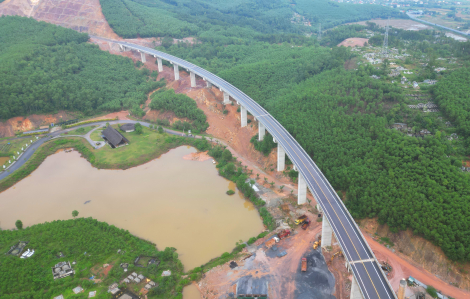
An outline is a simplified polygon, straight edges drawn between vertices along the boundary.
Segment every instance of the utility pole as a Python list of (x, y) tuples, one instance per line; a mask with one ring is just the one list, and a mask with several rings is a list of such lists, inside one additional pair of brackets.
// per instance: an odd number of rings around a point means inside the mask
[(321, 33), (322, 35), (321, 27), (321, 23), (319, 23), (318, 36), (318, 40), (321, 40)]
[(389, 28), (390, 18), (389, 16), (387, 23), (385, 33), (383, 45), (383, 51), (382, 53), (384, 58), (387, 58), (388, 56), (388, 36)]

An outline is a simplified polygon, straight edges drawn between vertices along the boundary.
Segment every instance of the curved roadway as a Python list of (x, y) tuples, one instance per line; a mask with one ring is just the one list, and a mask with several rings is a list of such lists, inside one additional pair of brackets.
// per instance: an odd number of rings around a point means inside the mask
[(407, 13), (408, 16), (412, 19), (416, 21), (421, 22), (427, 24), (445, 29), (456, 33), (459, 34), (467, 36), (470, 36), (470, 33), (466, 33), (458, 30), (441, 25), (429, 22), (418, 18), (418, 16), (422, 16), (420, 15), (413, 14), (411, 13)]
[[(130, 43), (91, 36), (95, 38), (122, 45), (127, 48), (148, 54), (166, 60), (198, 75), (221, 89), (246, 108), (270, 133), (285, 150), (290, 159), (297, 167), (328, 219), (345, 256), (349, 262), (354, 275), (365, 299), (374, 298), (387, 299), (396, 298), (392, 288), (379, 266), (375, 256), (362, 235), (357, 225), (338, 196), (325, 177), (310, 157), (284, 127), (263, 108), (252, 99), (231, 84), (211, 73), (191, 63), (163, 52)], [(0, 174), (0, 179), (4, 178), (24, 164), (31, 156), (37, 148), (52, 137), (59, 135), (65, 131), (59, 131), (50, 134), (46, 137), (38, 140), (26, 150), (19, 160), (9, 170)], [(119, 123), (126, 122), (136, 122), (134, 121), (119, 121)], [(100, 123), (93, 123), (84, 126), (95, 125)], [(173, 131), (166, 130), (170, 133), (175, 134)], [(150, 124), (140, 122), (146, 126)], [(75, 129), (83, 126), (78, 126)]]
[(166, 60), (203, 78), (230, 95), (234, 99), (248, 110), (258, 121), (262, 123), (269, 132), (284, 149), (291, 160), (304, 177), (311, 191), (327, 217), (338, 241), (348, 261), (363, 295), (365, 299), (374, 298), (387, 299), (396, 298), (392, 288), (379, 266), (375, 256), (362, 235), (357, 225), (338, 196), (325, 177), (310, 157), (286, 129), (263, 108), (252, 99), (237, 88), (215, 75), (189, 62), (166, 53), (142, 46), (121, 41), (113, 40), (92, 36), (91, 37), (121, 45), (126, 48)]

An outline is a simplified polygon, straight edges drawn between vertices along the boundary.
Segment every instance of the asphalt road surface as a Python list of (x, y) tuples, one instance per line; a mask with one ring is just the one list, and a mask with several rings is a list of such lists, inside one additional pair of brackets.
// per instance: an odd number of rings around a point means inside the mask
[[(380, 268), (376, 259), (356, 224), (335, 191), (310, 157), (286, 129), (263, 108), (252, 99), (231, 84), (211, 73), (189, 62), (160, 51), (130, 43), (92, 36), (94, 38), (122, 45), (126, 48), (164, 59), (171, 62), (188, 71), (196, 74), (228, 94), (240, 104), (244, 106), (258, 121), (262, 123), (265, 127), (281, 146), (303, 176), (310, 190), (321, 207), (331, 226), (346, 258), (350, 262), (352, 270), (363, 295), (367, 299), (371, 298), (390, 299), (396, 297), (388, 281)], [(31, 155), (33, 151), (24, 154)], [(21, 167), (21, 161), (18, 166)]]

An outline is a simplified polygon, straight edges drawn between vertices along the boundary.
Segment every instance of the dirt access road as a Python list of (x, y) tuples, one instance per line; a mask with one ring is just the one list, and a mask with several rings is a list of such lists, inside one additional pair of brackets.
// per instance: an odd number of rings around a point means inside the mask
[(379, 260), (388, 262), (392, 266), (393, 270), (392, 276), (388, 278), (394, 290), (397, 291), (398, 289), (400, 279), (411, 276), (425, 284), (433, 286), (443, 294), (458, 299), (470, 298), (470, 292), (465, 291), (456, 287), (452, 286), (438, 278), (433, 274), (407, 260), (406, 257), (402, 257), (390, 250), (373, 239), (370, 235), (365, 232), (362, 232), (374, 253)]

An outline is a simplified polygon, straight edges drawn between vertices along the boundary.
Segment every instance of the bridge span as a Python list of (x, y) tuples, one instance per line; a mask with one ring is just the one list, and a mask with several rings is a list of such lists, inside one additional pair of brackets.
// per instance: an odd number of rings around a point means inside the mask
[(225, 105), (231, 102), (230, 98), (240, 105), (241, 119), (241, 127), (247, 126), (247, 112), (251, 113), (258, 122), (259, 134), (260, 139), (264, 138), (265, 130), (269, 131), (278, 145), (278, 171), (284, 170), (286, 153), (295, 166), (295, 169), (299, 172), (298, 193), (298, 204), (306, 203), (307, 186), (314, 196), (325, 216), (322, 223), (322, 247), (331, 246), (332, 233), (334, 233), (347, 261), (347, 267), (353, 274), (353, 280), (351, 288), (351, 299), (358, 299), (388, 299), (397, 298), (388, 280), (382, 271), (376, 258), (363, 236), (354, 220), (333, 188), (311, 158), (300, 145), (281, 124), (262, 107), (241, 91), (226, 81), (198, 66), (169, 54), (149, 48), (130, 43), (103, 38), (95, 36), (91, 37), (119, 45), (122, 51), (136, 51), (140, 53), (142, 61), (145, 62), (146, 55), (154, 56), (157, 60), (159, 72), (163, 70), (162, 59), (172, 63), (174, 70), (175, 80), (179, 80), (179, 68), (189, 71), (192, 88), (196, 86), (196, 76), (203, 78), (209, 87), (215, 86), (223, 92), (224, 97), (223, 101)]

